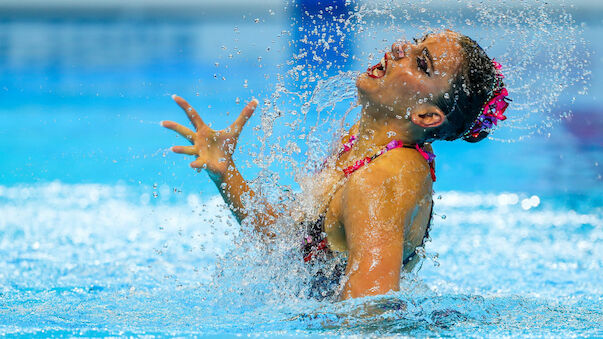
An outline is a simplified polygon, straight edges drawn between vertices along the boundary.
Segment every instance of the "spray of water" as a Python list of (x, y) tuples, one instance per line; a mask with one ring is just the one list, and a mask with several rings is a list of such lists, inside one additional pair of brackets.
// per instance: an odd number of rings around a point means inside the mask
[[(287, 41), (292, 55), (280, 66), (274, 91), (262, 103), (260, 122), (256, 132), (261, 145), (252, 155), (254, 165), (262, 169), (251, 185), (286, 215), (293, 215), (278, 221), (275, 227), (278, 238), (269, 241), (261, 240), (245, 222), (235, 240), (235, 250), (220, 259), (211, 285), (213, 302), (245, 308), (296, 300), (308, 307), (311, 302), (306, 299), (308, 280), (314, 268), (304, 265), (299, 252), (300, 231), (296, 227), (296, 216), (311, 214), (315, 207), (310, 192), (319, 188), (321, 180), (309, 179), (324, 160), (337, 146), (337, 140), (358, 116), (355, 82), (358, 72), (374, 62), (393, 42), (433, 31), (449, 29), (463, 33), (480, 43), (489, 55), (504, 65), (505, 80), (513, 100), (504, 128), (497, 130), (492, 138), (506, 142), (515, 142), (536, 134), (547, 134), (553, 125), (572, 113), (562, 109), (575, 99), (562, 96), (571, 88), (581, 95), (588, 90), (588, 60), (590, 55), (577, 24), (563, 4), (552, 5), (543, 1), (484, 2), (480, 1), (406, 2), (379, 1), (361, 5), (349, 2), (341, 8), (331, 6), (309, 10), (293, 2), (285, 5), (291, 16), (290, 29), (282, 31), (275, 39)], [(278, 185), (283, 169), (291, 173), (301, 189)], [(408, 290), (420, 289), (421, 284), (415, 279), (408, 279)], [(433, 260), (438, 255), (423, 254)], [(453, 311), (451, 317), (463, 317)], [(248, 205), (259, 206), (250, 200)], [(319, 322), (324, 327), (325, 318)]]

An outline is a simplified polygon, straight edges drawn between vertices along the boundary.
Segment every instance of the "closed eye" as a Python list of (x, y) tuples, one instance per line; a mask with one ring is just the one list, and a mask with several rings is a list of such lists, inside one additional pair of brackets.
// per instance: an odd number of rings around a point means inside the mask
[(417, 67), (422, 71), (429, 76), (431, 76), (426, 58), (424, 57), (418, 57), (416, 58), (417, 62)]

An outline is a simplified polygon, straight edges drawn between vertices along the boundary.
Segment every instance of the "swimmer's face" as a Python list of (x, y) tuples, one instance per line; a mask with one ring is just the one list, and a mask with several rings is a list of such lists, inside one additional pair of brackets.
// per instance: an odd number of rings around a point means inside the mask
[(458, 71), (463, 60), (461, 46), (458, 42), (459, 35), (451, 30), (435, 34), (429, 34), (413, 43), (406, 42), (394, 43), (380, 63), (359, 76), (356, 82), (359, 94), (360, 103), (385, 107), (400, 116), (405, 116), (406, 112), (424, 104), (427, 99), (435, 98), (449, 90), (452, 80)]

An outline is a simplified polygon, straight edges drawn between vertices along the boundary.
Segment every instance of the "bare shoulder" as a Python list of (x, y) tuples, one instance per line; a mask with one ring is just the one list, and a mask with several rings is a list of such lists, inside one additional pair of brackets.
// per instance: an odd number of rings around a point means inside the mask
[(397, 150), (400, 152), (387, 152), (391, 153), (389, 158), (384, 159), (384, 166), (390, 167), (394, 173), (393, 176), (393, 180), (396, 180), (400, 187), (418, 187), (426, 185), (430, 187), (432, 183), (429, 163), (426, 160), (418, 151), (413, 149), (404, 148)]
[(344, 190), (344, 201), (352, 205), (356, 203), (366, 203), (367, 199), (373, 203), (385, 204), (391, 208), (401, 209), (413, 208), (427, 196), (431, 195), (432, 183), (428, 164), (418, 151), (411, 149), (402, 148), (387, 152), (351, 176)]
[(380, 185), (391, 185), (396, 188), (417, 188), (426, 184), (431, 184), (430, 170), (429, 165), (420, 153), (414, 149), (400, 148), (386, 153), (376, 159), (367, 166), (365, 170), (359, 173), (360, 175), (353, 177), (351, 181), (362, 181)]

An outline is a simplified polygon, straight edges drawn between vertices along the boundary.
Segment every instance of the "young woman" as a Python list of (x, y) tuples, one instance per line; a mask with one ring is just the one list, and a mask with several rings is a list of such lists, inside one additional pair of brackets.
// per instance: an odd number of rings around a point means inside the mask
[[(504, 120), (504, 111), (508, 104), (499, 64), (490, 59), (477, 43), (467, 37), (451, 31), (429, 34), (413, 43), (395, 43), (379, 63), (357, 78), (358, 100), (362, 107), (360, 119), (342, 140), (342, 147), (317, 175), (321, 185), (311, 192), (316, 208), (297, 217), (306, 230), (301, 257), (310, 264), (342, 258), (337, 253), (343, 252), (343, 264), (333, 266), (328, 270), (319, 270), (311, 291), (313, 297), (326, 297), (334, 294), (342, 299), (381, 294), (398, 290), (401, 271), (415, 265), (415, 249), (422, 245), (430, 223), (432, 207), (432, 185), (436, 178), (432, 150), (428, 143), (437, 140), (454, 140), (460, 138), (474, 143), (485, 138), (497, 120)], [(170, 121), (163, 121), (162, 126), (175, 131), (191, 142), (193, 146), (173, 146), (173, 152), (196, 156), (190, 167), (206, 170), (235, 216), (240, 222), (245, 219), (254, 224), (257, 230), (271, 237), (270, 226), (279, 216), (274, 207), (264, 202), (263, 213), (253, 213), (243, 197), (254, 199), (255, 195), (237, 169), (232, 156), (242, 129), (258, 104), (257, 99), (248, 103), (234, 123), (226, 130), (216, 131), (208, 127), (193, 108), (182, 98), (174, 96), (174, 100), (186, 112), (196, 131)]]

